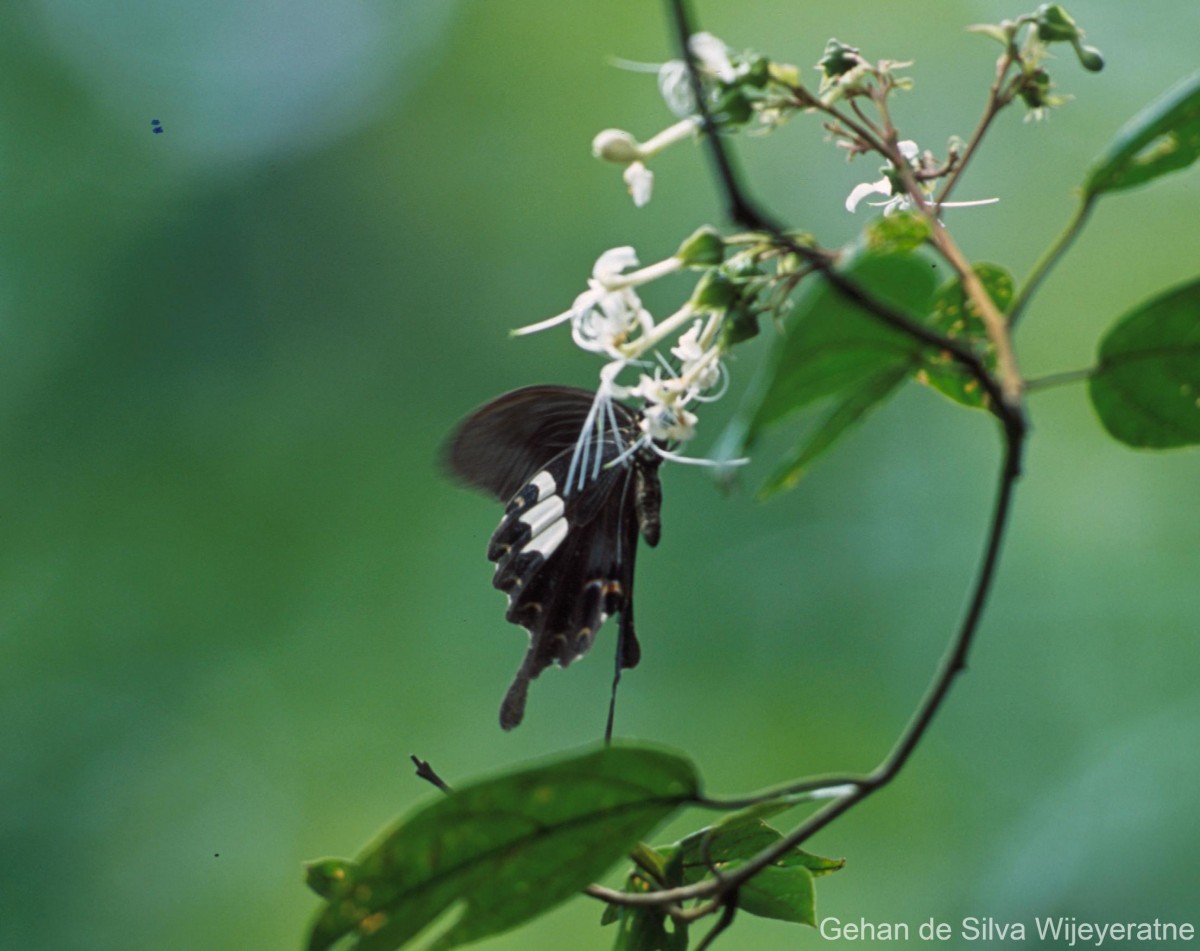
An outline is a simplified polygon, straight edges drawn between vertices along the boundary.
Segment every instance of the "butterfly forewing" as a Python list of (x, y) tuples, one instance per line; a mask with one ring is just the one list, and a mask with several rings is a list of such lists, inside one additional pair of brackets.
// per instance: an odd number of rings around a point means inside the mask
[[(584, 430), (595, 395), (588, 391), (556, 386), (533, 386), (507, 393), (471, 413), (451, 438), (445, 453), (446, 466), (455, 477), (507, 503), (503, 518), (489, 541), (488, 558), (496, 563), (493, 585), (509, 596), (507, 619), (529, 630), (530, 646), (501, 709), (501, 724), (508, 730), (521, 721), (529, 681), (554, 662), (565, 667), (587, 651), (606, 618), (622, 614), (619, 665), (632, 668), (640, 655), (632, 622), (634, 566), (639, 529), (651, 545), (657, 543), (660, 494), (656, 455), (625, 452), (638, 435), (636, 414), (621, 404), (611, 404), (619, 432)], [(581, 436), (588, 441), (583, 453), (576, 449)]]
[[(445, 463), (451, 474), (474, 488), (481, 489), (506, 504), (556, 455), (576, 446), (595, 395), (583, 389), (557, 386), (529, 386), (509, 392), (479, 407), (461, 423), (445, 449)], [(618, 418), (621, 426), (636, 426), (636, 419), (626, 407), (614, 404), (620, 414)]]

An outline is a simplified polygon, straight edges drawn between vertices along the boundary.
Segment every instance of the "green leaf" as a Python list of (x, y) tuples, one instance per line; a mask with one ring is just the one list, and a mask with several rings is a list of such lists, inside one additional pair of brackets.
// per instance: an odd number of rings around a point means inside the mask
[[(698, 830), (670, 847), (661, 850), (667, 858), (668, 877), (677, 877), (682, 884), (692, 884), (710, 875), (713, 868), (728, 872), (781, 839), (783, 835), (757, 817), (754, 810), (732, 816), (710, 827)], [(739, 908), (759, 916), (815, 925), (813, 877), (836, 871), (844, 867), (845, 861), (816, 856), (796, 846), (739, 888)]]
[(874, 254), (890, 254), (916, 250), (929, 239), (932, 229), (927, 218), (914, 212), (900, 211), (893, 214), (880, 216), (868, 224), (864, 233), (866, 247)]
[[(815, 900), (815, 890), (812, 873), (805, 867), (799, 865), (790, 867), (767, 866), (739, 888), (738, 895), (739, 908), (756, 916), (809, 925), (816, 927)], [(732, 863), (728, 867), (731, 872), (741, 863)]]
[(1163, 449), (1200, 444), (1200, 279), (1173, 290), (1134, 309), (1118, 321), (1100, 342), (1098, 366), (1089, 379), (1089, 397), (1106, 430), (1115, 438), (1135, 448)]
[[(987, 336), (985, 326), (974, 304), (968, 300), (960, 279), (956, 278), (940, 287), (935, 296), (930, 325), (948, 339), (971, 342), (990, 370), (995, 371), (996, 359), (994, 347)], [(945, 351), (938, 353), (928, 351), (923, 354), (922, 364), (916, 375), (917, 380), (932, 387), (955, 401), (972, 408), (987, 408), (987, 395), (976, 379)], [(981, 263), (972, 267), (987, 292), (1002, 313), (1006, 311), (1013, 299), (1014, 283), (1011, 273), (997, 265)]]
[[(675, 870), (680, 884), (692, 884), (710, 874), (709, 863), (721, 868), (730, 863), (750, 858), (783, 838), (782, 833), (758, 818), (738, 815), (712, 826), (698, 830), (672, 846), (661, 850), (667, 858), (668, 876)], [(796, 846), (775, 862), (778, 867), (800, 866), (817, 875), (823, 875), (840, 870), (845, 864), (845, 859), (830, 859), (810, 853)], [(707, 854), (703, 843), (708, 839)]]
[(782, 490), (789, 490), (795, 487), (814, 461), (827, 450), (850, 428), (894, 391), (910, 375), (911, 367), (907, 363), (900, 366), (886, 368), (859, 381), (858, 388), (827, 401), (814, 424), (784, 458), (756, 493), (756, 499), (762, 501)]
[(351, 888), (355, 882), (358, 872), (356, 863), (334, 858), (330, 858), (307, 863), (305, 867), (305, 883), (319, 896), (331, 901)]
[(1175, 86), (1137, 115), (1120, 130), (1106, 152), (1093, 163), (1083, 184), (1086, 200), (1108, 192), (1130, 188), (1190, 165), (1200, 157), (1200, 73), (1196, 73)]
[(445, 950), (513, 927), (566, 900), (603, 873), (653, 827), (698, 794), (698, 778), (691, 763), (677, 755), (637, 746), (615, 745), (466, 786), (413, 813), (367, 849), (358, 860), (352, 886), (324, 908), (314, 922), (307, 947), (314, 951), (334, 946), (376, 951), (401, 947), (435, 919), (456, 908), (459, 915), (431, 947)]
[[(725, 455), (736, 442), (739, 455), (766, 429), (802, 409), (810, 410), (811, 422), (789, 455), (760, 492), (761, 496), (796, 483), (808, 466), (868, 411), (889, 395), (918, 363), (921, 344), (845, 298), (824, 280), (814, 276), (802, 289), (780, 339), (776, 342), (759, 385), (752, 411), (734, 424), (720, 451)], [(918, 320), (930, 312), (935, 281), (933, 263), (921, 254), (910, 252), (877, 253), (868, 249), (855, 252), (843, 271), (876, 297)]]

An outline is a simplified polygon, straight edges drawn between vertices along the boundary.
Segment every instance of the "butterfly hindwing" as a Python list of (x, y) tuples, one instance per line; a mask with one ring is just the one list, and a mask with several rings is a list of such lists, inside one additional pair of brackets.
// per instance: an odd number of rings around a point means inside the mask
[(587, 466), (581, 476), (577, 448), (595, 395), (585, 390), (548, 386), (515, 390), (476, 410), (462, 423), (447, 446), (446, 463), (456, 477), (507, 502), (504, 516), (489, 542), (488, 557), (497, 564), (492, 584), (509, 596), (507, 619), (528, 629), (530, 646), (501, 709), (501, 726), (510, 730), (522, 719), (529, 681), (554, 662), (564, 667), (587, 652), (605, 619), (621, 614), (619, 666), (633, 667), (640, 654), (632, 621), (634, 567), (639, 530), (652, 546), (658, 539), (658, 509), (661, 501), (656, 456), (634, 452), (615, 462), (638, 436), (636, 415), (624, 405), (612, 404), (621, 440), (609, 430), (587, 433)]

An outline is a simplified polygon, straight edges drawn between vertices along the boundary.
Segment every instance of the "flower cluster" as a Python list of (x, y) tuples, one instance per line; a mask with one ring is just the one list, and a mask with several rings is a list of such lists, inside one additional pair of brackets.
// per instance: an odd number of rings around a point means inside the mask
[[(695, 437), (697, 421), (694, 405), (718, 399), (723, 393), (726, 374), (722, 361), (724, 349), (721, 333), (725, 311), (707, 305), (701, 294), (695, 294), (674, 313), (657, 322), (643, 304), (636, 288), (688, 267), (709, 267), (722, 261), (723, 239), (710, 229), (702, 229), (686, 241), (673, 256), (642, 268), (632, 247), (617, 247), (604, 252), (596, 261), (586, 290), (579, 294), (570, 309), (554, 317), (513, 331), (520, 336), (569, 323), (576, 346), (606, 358), (593, 405), (575, 450), (567, 480), (568, 491), (578, 489), (598, 474), (599, 458), (590, 454), (594, 433), (613, 438), (621, 449), (617, 462), (644, 447), (669, 460), (713, 464), (708, 460), (679, 456), (671, 449)], [(640, 436), (629, 445), (618, 427), (612, 405), (614, 399), (640, 399)], [(622, 376), (637, 371), (637, 382), (620, 382)]]
[[(659, 90), (667, 106), (680, 120), (644, 142), (640, 142), (628, 131), (607, 128), (595, 136), (592, 145), (593, 154), (600, 159), (624, 166), (623, 178), (636, 206), (641, 207), (649, 201), (653, 185), (653, 174), (648, 167), (649, 160), (671, 145), (693, 136), (699, 130), (698, 109), (687, 64), (682, 60), (671, 60), (656, 67)], [(709, 33), (701, 32), (690, 36), (689, 50), (694, 58), (702, 88), (709, 99), (710, 112), (725, 126), (743, 124), (764, 105), (762, 91), (771, 79), (772, 64), (760, 56), (732, 51), (723, 41)]]

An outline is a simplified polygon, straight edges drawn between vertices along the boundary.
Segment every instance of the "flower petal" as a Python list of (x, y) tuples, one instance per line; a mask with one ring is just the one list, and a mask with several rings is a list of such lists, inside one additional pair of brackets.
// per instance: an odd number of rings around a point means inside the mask
[(597, 260), (593, 268), (593, 278), (601, 284), (607, 286), (620, 277), (622, 271), (628, 268), (636, 268), (639, 262), (633, 246), (620, 246), (605, 251)]
[(643, 207), (650, 201), (654, 177), (652, 172), (640, 161), (636, 161), (629, 164), (622, 175), (636, 208)]
[(660, 67), (657, 78), (659, 91), (669, 109), (680, 118), (687, 118), (696, 112), (696, 104), (690, 83), (690, 77), (685, 63), (681, 60), (672, 60), (665, 63)]
[(730, 60), (726, 44), (711, 33), (701, 32), (692, 35), (689, 40), (689, 49), (707, 71), (713, 74), (724, 83), (733, 83), (737, 78), (737, 74)]
[(863, 183), (855, 186), (845, 201), (845, 206), (848, 212), (854, 213), (859, 203), (870, 194), (882, 194), (890, 197), (892, 193), (892, 184), (886, 177), (872, 183)]

